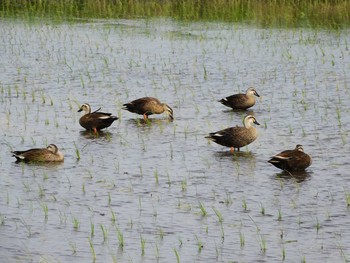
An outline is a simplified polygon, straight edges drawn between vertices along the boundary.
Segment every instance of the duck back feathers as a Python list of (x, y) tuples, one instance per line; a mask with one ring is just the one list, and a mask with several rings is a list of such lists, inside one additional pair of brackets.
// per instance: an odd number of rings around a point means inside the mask
[(303, 171), (312, 164), (312, 159), (309, 155), (305, 153), (302, 145), (298, 144), (293, 150), (286, 150), (274, 156), (272, 156), (268, 162), (280, 169), (288, 171)]

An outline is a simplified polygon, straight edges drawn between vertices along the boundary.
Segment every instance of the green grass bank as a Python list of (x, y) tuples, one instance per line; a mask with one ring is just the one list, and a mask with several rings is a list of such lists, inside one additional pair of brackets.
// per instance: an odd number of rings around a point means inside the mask
[(264, 27), (310, 27), (343, 28), (350, 25), (350, 1), (345, 0), (238, 0), (0, 0), (0, 13), (2, 17), (31, 18), (49, 18), (57, 20), (68, 20), (78, 18), (150, 18), (159, 17), (170, 18), (187, 21), (210, 21), (243, 22)]

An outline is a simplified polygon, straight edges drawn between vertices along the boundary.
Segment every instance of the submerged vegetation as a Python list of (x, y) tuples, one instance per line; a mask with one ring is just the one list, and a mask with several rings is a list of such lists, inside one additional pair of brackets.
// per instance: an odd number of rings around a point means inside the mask
[(57, 20), (65, 20), (79, 18), (145, 18), (160, 17), (173, 18), (181, 20), (208, 20), (238, 22), (244, 22), (262, 26), (279, 26), (296, 27), (300, 26), (309, 27), (319, 27), (338, 28), (350, 25), (350, 1), (344, 0), (311, 0), (307, 1), (293, 0), (289, 1), (283, 0), (268, 0), (264, 1), (258, 0), (174, 0), (96, 0), (34, 0), (30, 1), (24, 0), (5, 0), (0, 2), (0, 14), (4, 17), (25, 17), (29, 18), (40, 17), (48, 17)]

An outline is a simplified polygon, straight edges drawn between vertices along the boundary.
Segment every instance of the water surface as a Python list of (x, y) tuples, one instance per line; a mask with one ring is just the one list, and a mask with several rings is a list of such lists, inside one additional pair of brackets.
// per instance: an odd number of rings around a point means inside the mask
[[(340, 262), (349, 260), (350, 224), (346, 195), (350, 195), (349, 162), (349, 103), (350, 35), (348, 31), (329, 31), (301, 29), (264, 29), (225, 23), (180, 23), (167, 20), (100, 20), (87, 23), (52, 24), (2, 20), (0, 32), (1, 41), (0, 102), (3, 109), (0, 114), (2, 150), (0, 154), (1, 173), (0, 216), (0, 255), (7, 262), (90, 262), (133, 262), (176, 261), (176, 252), (182, 262), (198, 261), (215, 262), (271, 262), (275, 261)], [(241, 125), (246, 112), (233, 112), (216, 101), (223, 97), (246, 90), (250, 86), (254, 86), (262, 97), (250, 111), (260, 123), (258, 139), (239, 153), (231, 155), (227, 148), (209, 142), (204, 138), (208, 133), (232, 126)], [(300, 143), (313, 158), (313, 163), (304, 174), (290, 177), (266, 162), (269, 157), (283, 150), (293, 148)], [(122, 104), (143, 96), (155, 96), (173, 107), (175, 120), (170, 123), (165, 115), (153, 116), (151, 124), (144, 124), (140, 116), (121, 110)], [(56, 165), (35, 165), (15, 163), (10, 151), (46, 146), (54, 142), (65, 153), (65, 163)], [(79, 105), (86, 102), (92, 106), (117, 115), (121, 118), (97, 137), (85, 132), (79, 125)], [(124, 236), (124, 246), (118, 238), (118, 231)]]

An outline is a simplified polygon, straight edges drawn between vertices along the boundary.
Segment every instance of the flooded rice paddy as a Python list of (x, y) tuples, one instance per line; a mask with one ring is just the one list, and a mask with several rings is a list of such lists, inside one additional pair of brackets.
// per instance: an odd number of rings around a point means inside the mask
[[(236, 24), (212, 23), (181, 23), (168, 20), (103, 20), (63, 24), (37, 23), (3, 20), (1, 24), (0, 116), (1, 130), (0, 255), (5, 262), (255, 262), (347, 262), (350, 257), (350, 184), (349, 109), (350, 31), (329, 31), (302, 29), (265, 29)], [(260, 123), (258, 140), (233, 155), (229, 150), (204, 138), (208, 133), (232, 126), (241, 125), (246, 112), (233, 112), (216, 101), (226, 96), (246, 90), (250, 86), (255, 87), (261, 97), (250, 111)], [(304, 174), (286, 175), (266, 161), (281, 150), (294, 148), (296, 144), (302, 144), (305, 151), (313, 157), (313, 163)], [(151, 116), (152, 122), (144, 123), (141, 116), (121, 110), (122, 104), (143, 96), (153, 96), (170, 105), (174, 111), (174, 121), (169, 121), (165, 115)], [(46, 146), (54, 142), (65, 154), (65, 163), (52, 165), (17, 164), (10, 151)], [(97, 137), (83, 130), (79, 123), (79, 106), (86, 102), (96, 109), (116, 114), (120, 119)]]

